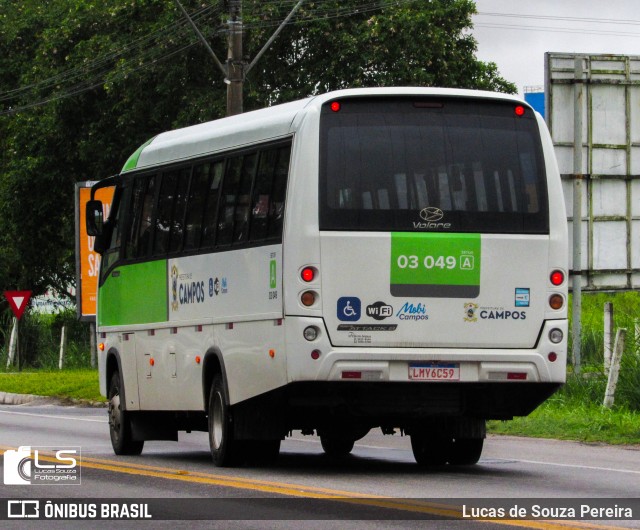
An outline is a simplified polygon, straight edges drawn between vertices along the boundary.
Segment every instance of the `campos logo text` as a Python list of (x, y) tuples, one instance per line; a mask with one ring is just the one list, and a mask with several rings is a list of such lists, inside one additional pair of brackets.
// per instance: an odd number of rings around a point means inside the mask
[(40, 447), (21, 446), (16, 450), (7, 450), (4, 454), (4, 484), (9, 485), (48, 484), (56, 483), (61, 484), (80, 484), (80, 469), (79, 465), (80, 447), (63, 449)]

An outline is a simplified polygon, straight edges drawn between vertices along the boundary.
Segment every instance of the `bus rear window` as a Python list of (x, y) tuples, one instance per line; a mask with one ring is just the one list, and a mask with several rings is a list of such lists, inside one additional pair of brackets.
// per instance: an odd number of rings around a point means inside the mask
[(492, 233), (548, 233), (548, 218), (545, 169), (537, 123), (530, 108), (521, 116), (515, 112), (516, 104), (483, 99), (461, 98), (382, 99), (360, 98), (342, 100), (338, 111), (331, 109), (331, 102), (323, 107), (321, 120), (320, 167), (320, 228), (326, 230), (487, 232)]

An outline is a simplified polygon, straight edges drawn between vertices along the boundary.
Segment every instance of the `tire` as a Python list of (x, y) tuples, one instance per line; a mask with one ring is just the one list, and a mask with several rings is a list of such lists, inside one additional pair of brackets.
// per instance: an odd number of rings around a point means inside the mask
[(322, 447), (324, 451), (328, 456), (337, 458), (344, 457), (350, 454), (354, 446), (355, 440), (348, 438), (344, 438), (332, 436), (325, 436), (321, 435), (320, 438)]
[(131, 427), (129, 415), (123, 408), (121, 397), (122, 393), (122, 386), (119, 372), (117, 371), (112, 374), (109, 386), (108, 399), (108, 413), (110, 436), (113, 449), (116, 455), (139, 455), (142, 451), (144, 445), (144, 441), (134, 441), (131, 436)]
[(244, 457), (244, 448), (241, 442), (235, 439), (233, 430), (230, 406), (227, 400), (224, 384), (221, 375), (217, 374), (214, 378), (211, 387), (208, 406), (208, 424), (210, 448), (213, 461), (216, 466), (221, 467), (235, 467), (241, 465)]
[(422, 433), (413, 433), (411, 436), (411, 445), (415, 460), (421, 466), (427, 467), (434, 466), (441, 466), (446, 464), (449, 458), (449, 452), (452, 441), (446, 438), (434, 438)]
[(482, 452), (484, 439), (480, 438), (472, 438), (468, 439), (456, 439), (451, 447), (449, 462), (452, 465), (459, 465), (464, 466), (476, 464), (479, 460)]

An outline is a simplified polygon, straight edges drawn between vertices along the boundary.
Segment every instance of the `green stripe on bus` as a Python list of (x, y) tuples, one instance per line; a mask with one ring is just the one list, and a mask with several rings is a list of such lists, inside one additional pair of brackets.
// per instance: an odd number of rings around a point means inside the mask
[(136, 168), (141, 154), (144, 149), (155, 139), (155, 135), (154, 137), (150, 139), (138, 148), (128, 159), (123, 167), (121, 172), (124, 172), (132, 170)]
[(159, 322), (164, 322), (168, 321), (167, 266), (166, 259), (149, 262), (127, 265), (115, 268), (101, 287), (98, 296), (98, 314), (99, 326), (129, 325)]

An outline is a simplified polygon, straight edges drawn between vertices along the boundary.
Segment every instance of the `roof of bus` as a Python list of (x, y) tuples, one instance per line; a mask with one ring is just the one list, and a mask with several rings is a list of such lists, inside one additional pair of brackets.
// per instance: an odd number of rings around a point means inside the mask
[(331, 99), (354, 96), (413, 95), (438, 95), (511, 100), (526, 104), (516, 97), (500, 93), (473, 90), (413, 87), (400, 87), (398, 88), (378, 88), (346, 89), (332, 92), (241, 114), (162, 133), (142, 145), (129, 159), (123, 168), (122, 172), (198, 157), (233, 148), (238, 148), (258, 142), (273, 140), (292, 134), (295, 128), (294, 121), (301, 112), (318, 111), (322, 104)]

